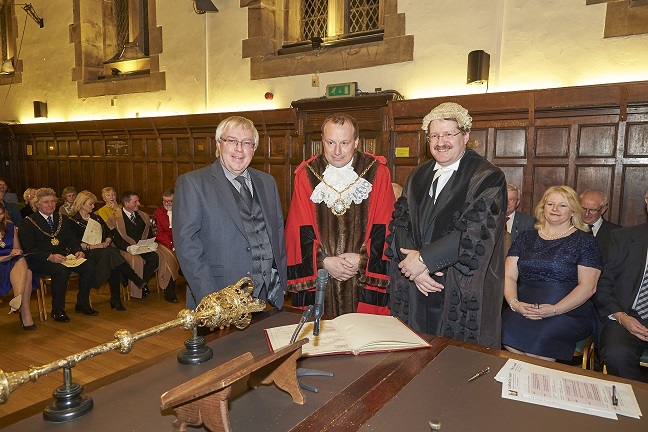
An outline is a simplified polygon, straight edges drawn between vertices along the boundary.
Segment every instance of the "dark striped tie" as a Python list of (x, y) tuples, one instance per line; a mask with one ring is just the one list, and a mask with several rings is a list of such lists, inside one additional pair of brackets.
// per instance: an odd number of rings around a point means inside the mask
[(240, 183), (241, 187), (240, 188), (240, 193), (244, 201), (248, 208), (251, 208), (252, 202), (252, 197), (251, 192), (248, 187), (247, 184), (245, 177), (241, 176), (239, 176), (234, 179), (236, 180)]
[(130, 218), (131, 222), (134, 224), (136, 224), (136, 218), (134, 213), (131, 213)]
[(52, 215), (48, 216), (47, 221), (50, 228), (50, 232), (53, 233), (54, 233), (54, 224), (52, 216), (50, 216)]
[(644, 273), (640, 287), (636, 304), (635, 309), (641, 318), (645, 320), (648, 319), (648, 265), (644, 272)]

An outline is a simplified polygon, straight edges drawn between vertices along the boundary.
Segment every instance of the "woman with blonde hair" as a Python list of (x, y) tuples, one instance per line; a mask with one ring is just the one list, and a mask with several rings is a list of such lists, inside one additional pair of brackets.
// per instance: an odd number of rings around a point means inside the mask
[(77, 237), (82, 240), (90, 219), (100, 224), (102, 228), (102, 235), (101, 242), (91, 244), (81, 241), (81, 248), (85, 253), (88, 259), (94, 262), (95, 272), (91, 286), (97, 288), (108, 280), (111, 295), (110, 300), (110, 307), (122, 312), (126, 310), (120, 299), (120, 291), (121, 275), (130, 280), (140, 287), (145, 287), (146, 283), (137, 274), (122, 256), (118, 249), (111, 245), (112, 239), (110, 232), (103, 219), (93, 213), (94, 205), (97, 200), (96, 196), (89, 191), (85, 190), (78, 194), (72, 206), (70, 218)]
[(32, 290), (36, 288), (38, 283), (33, 276), (32, 272), (28, 267), (19, 243), (17, 233), (17, 227), (11, 222), (7, 220), (8, 211), (7, 213), (4, 203), (0, 202), (0, 259), (0, 294), (4, 296), (13, 288), (14, 297), (9, 303), (10, 313), (18, 311), (22, 326), (24, 330), (37, 330), (33, 320), (30, 309), (30, 299)]
[(505, 298), (510, 308), (503, 311), (502, 332), (502, 344), (510, 351), (551, 360), (571, 360), (576, 343), (592, 334), (595, 328), (597, 317), (591, 299), (603, 266), (602, 258), (594, 238), (582, 218), (584, 212), (575, 191), (567, 186), (554, 186), (547, 190), (535, 209), (536, 229), (520, 232), (512, 245), (505, 263)]

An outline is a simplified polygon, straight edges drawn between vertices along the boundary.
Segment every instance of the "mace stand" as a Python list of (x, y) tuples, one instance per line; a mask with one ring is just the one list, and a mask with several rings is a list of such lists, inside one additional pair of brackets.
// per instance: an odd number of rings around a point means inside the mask
[(63, 370), (64, 384), (55, 390), (52, 394), (54, 399), (43, 412), (43, 416), (46, 421), (59, 423), (73, 420), (86, 414), (92, 410), (93, 406), (92, 398), (82, 395), (83, 387), (78, 384), (72, 383), (72, 367), (65, 367)]
[(231, 394), (231, 385), (250, 374), (247, 384), (249, 388), (255, 388), (260, 384), (268, 385), (273, 383), (280, 389), (287, 392), (291, 396), (294, 403), (303, 404), (305, 399), (299, 388), (296, 372), (296, 363), (302, 352), (301, 346), (308, 342), (306, 338), (281, 349), (256, 359), (248, 352), (221, 365), (168, 391), (161, 395), (161, 409), (175, 409), (176, 419), (172, 426), (174, 431), (183, 432), (187, 430), (187, 426), (199, 427), (202, 425), (212, 432), (231, 432), (228, 407), (228, 399)]
[(213, 356), (213, 350), (209, 347), (205, 345), (205, 339), (201, 336), (198, 335), (198, 328), (194, 326), (191, 338), (185, 341), (184, 345), (187, 348), (183, 350), (177, 355), (178, 362), (182, 364), (195, 365), (209, 361)]

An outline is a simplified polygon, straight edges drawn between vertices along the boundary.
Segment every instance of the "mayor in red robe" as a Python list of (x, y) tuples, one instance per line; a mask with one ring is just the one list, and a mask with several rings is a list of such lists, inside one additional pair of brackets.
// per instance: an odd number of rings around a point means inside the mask
[[(288, 289), (292, 296), (292, 306), (304, 308), (314, 303), (317, 271), (330, 265), (331, 259), (325, 264), (326, 259), (352, 256), (354, 274), (347, 279), (335, 276), (335, 270), (331, 268), (325, 299), (325, 314), (332, 317), (354, 312), (381, 314), (389, 315), (386, 289), (389, 283), (387, 258), (384, 254), (389, 223), (395, 200), (389, 172), (385, 165), (385, 158), (357, 151), (358, 129), (355, 121), (344, 113), (329, 117), (323, 124), (323, 138), (324, 154), (315, 156), (301, 164), (296, 170), (293, 196), (285, 229), (287, 250), (288, 278)], [(341, 145), (348, 146), (340, 150), (330, 150)]]

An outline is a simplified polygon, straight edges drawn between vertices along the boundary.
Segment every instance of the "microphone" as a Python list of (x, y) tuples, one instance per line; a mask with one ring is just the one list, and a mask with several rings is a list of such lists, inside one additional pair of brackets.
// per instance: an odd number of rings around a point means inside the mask
[(320, 319), (324, 312), (324, 308), (326, 288), (327, 287), (329, 274), (327, 270), (323, 269), (319, 269), (317, 273), (316, 286), (315, 303), (314, 314), (314, 323), (313, 336), (319, 336)]

